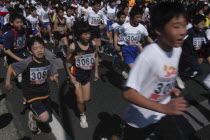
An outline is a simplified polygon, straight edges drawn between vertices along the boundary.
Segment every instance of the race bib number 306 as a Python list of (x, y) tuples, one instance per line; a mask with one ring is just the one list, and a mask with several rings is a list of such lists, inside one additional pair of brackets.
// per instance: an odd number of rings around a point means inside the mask
[(30, 68), (30, 83), (33, 84), (38, 84), (36, 85), (40, 84), (44, 84), (42, 83), (46, 82), (48, 76), (50, 71), (50, 66), (45, 66), (47, 67), (32, 68)]
[(76, 61), (76, 67), (78, 67), (85, 70), (88, 70), (92, 69), (92, 68), (94, 64), (95, 59), (95, 55), (93, 52), (92, 54), (88, 54), (77, 56), (75, 57)]

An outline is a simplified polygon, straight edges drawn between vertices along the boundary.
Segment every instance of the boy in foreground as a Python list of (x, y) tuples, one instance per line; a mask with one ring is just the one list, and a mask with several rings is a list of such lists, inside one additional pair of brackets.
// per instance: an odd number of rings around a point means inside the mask
[[(144, 140), (153, 132), (163, 140), (172, 140), (183, 139), (183, 137), (180, 133), (176, 126), (176, 121), (169, 115), (181, 115), (186, 108), (186, 101), (181, 97), (171, 99), (171, 95), (179, 96), (180, 92), (179, 90), (174, 88), (178, 71), (178, 65), (180, 56), (182, 51), (181, 47), (183, 43), (183, 39), (186, 33), (186, 22), (184, 14), (184, 10), (180, 4), (166, 2), (168, 3), (161, 3), (154, 7), (151, 14), (151, 24), (153, 29), (158, 36), (157, 41), (145, 47), (141, 54), (137, 58), (132, 69), (131, 69), (128, 80), (126, 84), (126, 89), (123, 93), (124, 98), (131, 103), (127, 109), (125, 114), (126, 128), (125, 126), (124, 140)], [(167, 119), (167, 127), (163, 125)]]

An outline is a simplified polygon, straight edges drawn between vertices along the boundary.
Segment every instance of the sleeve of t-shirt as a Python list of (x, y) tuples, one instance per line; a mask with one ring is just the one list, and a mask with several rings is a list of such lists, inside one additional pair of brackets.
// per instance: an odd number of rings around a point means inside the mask
[(50, 78), (56, 76), (58, 76), (58, 72), (54, 65), (51, 63), (50, 74), (49, 73)]
[(136, 60), (133, 67), (130, 72), (129, 75), (126, 85), (126, 87), (127, 87), (131, 88), (135, 90), (139, 93), (143, 92), (142, 91), (142, 87), (145, 81), (148, 80), (148, 75), (152, 73), (150, 73), (152, 66), (151, 68), (151, 64), (143, 57), (140, 56), (142, 55), (139, 55)]
[(19, 62), (12, 63), (9, 67), (10, 70), (11, 68), (11, 70), (14, 75), (15, 76), (16, 76), (21, 73), (23, 73), (27, 66), (31, 61), (31, 58), (26, 58), (28, 59), (25, 59)]
[(115, 32), (119, 32), (117, 33), (121, 34), (125, 32), (125, 29), (123, 25), (121, 26), (120, 27), (115, 29)]
[(5, 49), (11, 49), (13, 47), (14, 37), (14, 32), (12, 31), (8, 31), (8, 32), (4, 34), (4, 40), (3, 45)]
[(144, 37), (147, 37), (148, 36), (148, 32), (146, 28), (142, 25), (142, 33)]

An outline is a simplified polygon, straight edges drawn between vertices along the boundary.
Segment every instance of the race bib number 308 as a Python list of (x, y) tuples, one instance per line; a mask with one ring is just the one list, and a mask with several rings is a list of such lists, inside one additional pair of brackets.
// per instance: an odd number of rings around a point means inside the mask
[(45, 66), (47, 67), (32, 68), (30, 68), (30, 83), (33, 84), (38, 84), (36, 85), (40, 84), (44, 84), (42, 83), (46, 82), (48, 76), (50, 71), (50, 66)]
[(88, 54), (77, 56), (75, 57), (76, 61), (76, 67), (78, 67), (85, 70), (88, 70), (92, 69), (92, 68), (94, 64), (95, 59), (95, 55), (93, 52), (92, 54)]

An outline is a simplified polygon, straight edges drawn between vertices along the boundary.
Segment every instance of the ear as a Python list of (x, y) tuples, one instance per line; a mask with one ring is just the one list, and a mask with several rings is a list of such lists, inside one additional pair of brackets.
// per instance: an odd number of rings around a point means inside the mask
[(13, 26), (13, 24), (14, 23), (10, 22), (10, 25)]
[(159, 36), (161, 35), (161, 32), (159, 30), (155, 29), (155, 33)]

